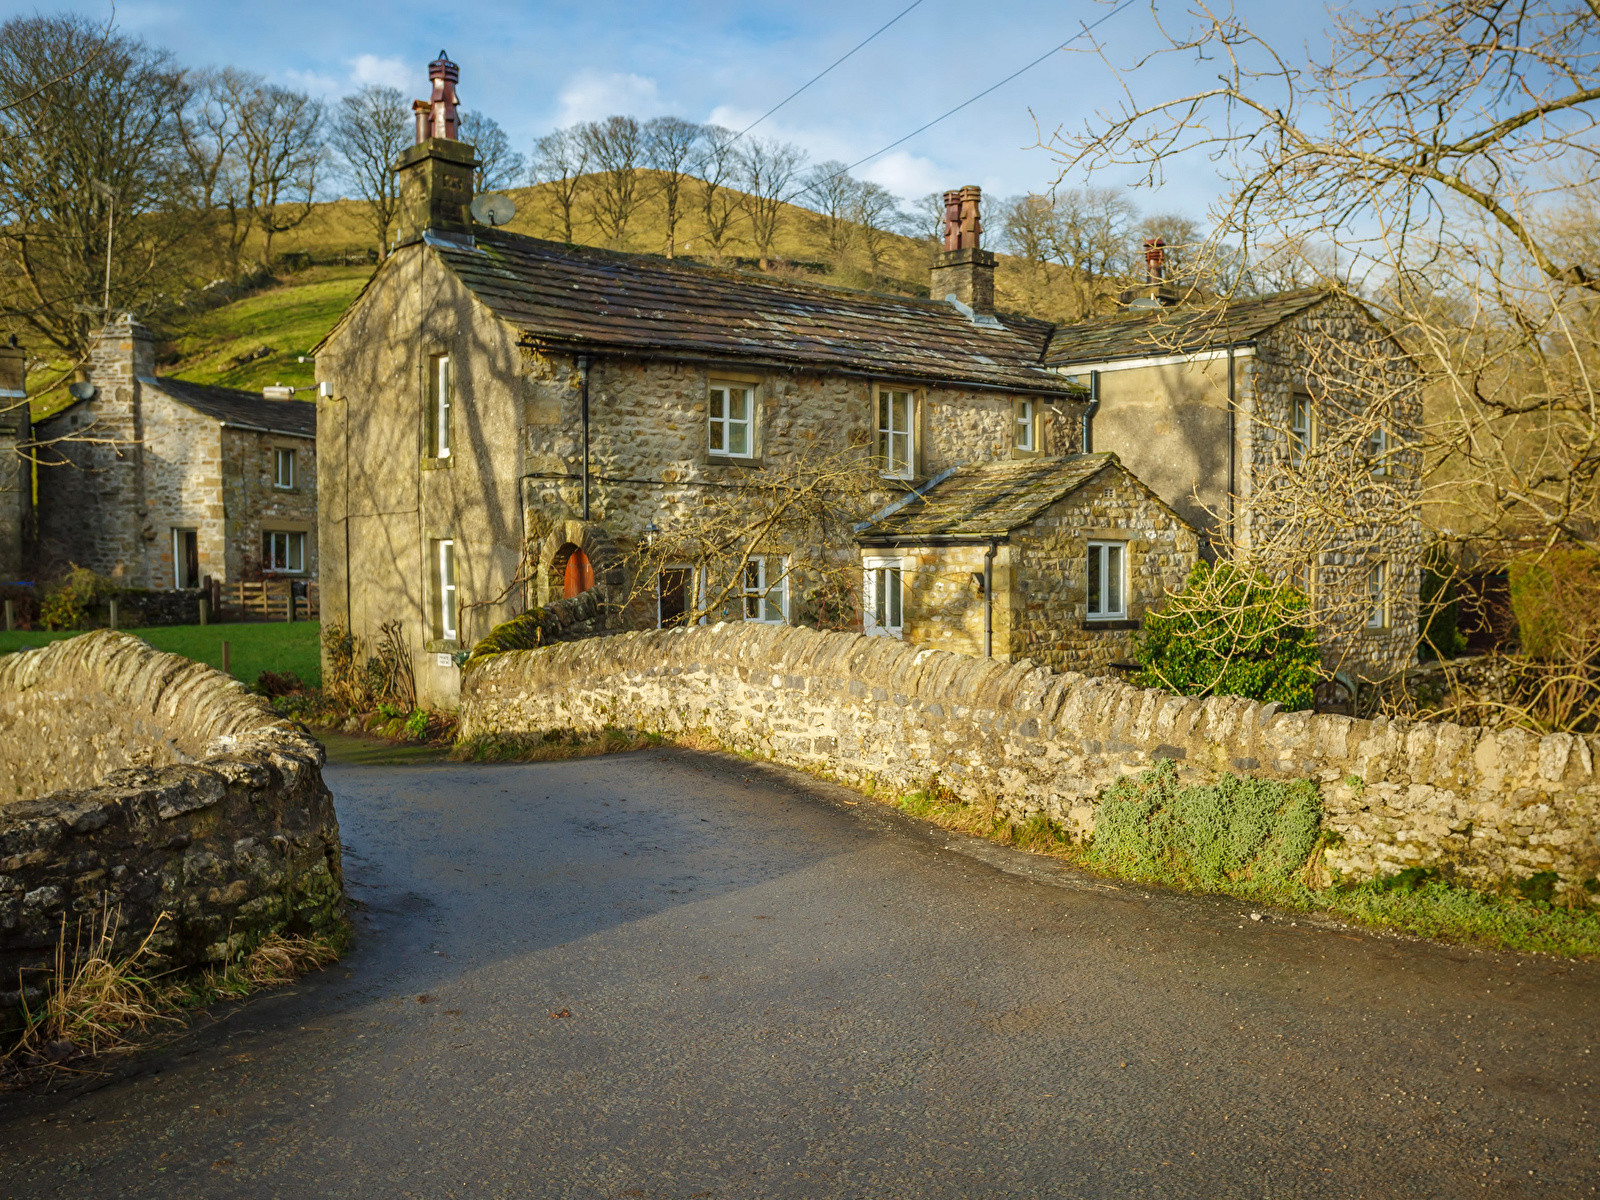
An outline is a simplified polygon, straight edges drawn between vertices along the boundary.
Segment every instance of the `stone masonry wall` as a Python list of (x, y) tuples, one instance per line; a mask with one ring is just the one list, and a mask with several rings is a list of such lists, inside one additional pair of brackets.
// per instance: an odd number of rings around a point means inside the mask
[(174, 967), (219, 961), (271, 931), (329, 932), (338, 924), (343, 903), (339, 832), (331, 795), (321, 780), (323, 749), (235, 682), (206, 666), (153, 650), (132, 636), (107, 631), (0, 658), (0, 734), (8, 751), (0, 762), (0, 1008), (17, 1002), (19, 984), (37, 991), (64, 929), (68, 938), (108, 911), (120, 917), (119, 947), (131, 950), (155, 927), (151, 945)]
[[(219, 491), (228, 520), (226, 580), (260, 578), (263, 556), (263, 531), (299, 532), (305, 534), (304, 569), (295, 578), (317, 579), (317, 465), (315, 440), (232, 428), (221, 429), (223, 472)], [(275, 451), (280, 448), (294, 450), (294, 480), (291, 488), (275, 487)]]
[(1298, 713), (1235, 698), (1192, 699), (1020, 662), (1007, 665), (879, 638), (788, 628), (719, 625), (683, 630), (641, 632), (489, 657), (470, 664), (463, 678), (461, 732), (464, 737), (612, 725), (675, 732), (705, 730), (723, 742), (854, 783), (905, 793), (937, 779), (968, 802), (988, 802), (1018, 818), (1043, 811), (1077, 837), (1092, 833), (1095, 799), (1113, 780), (1171, 758), (1185, 778), (1204, 782), (1229, 771), (1265, 779), (1312, 779), (1321, 786), (1327, 826), (1344, 838), (1325, 852), (1326, 867), (1352, 878), (1371, 878), (1418, 865), (1450, 865), (1462, 880), (1487, 885), (1548, 870), (1558, 872), (1561, 893), (1592, 903), (1584, 884), (1600, 874), (1600, 778), (1594, 773), (1600, 739)]

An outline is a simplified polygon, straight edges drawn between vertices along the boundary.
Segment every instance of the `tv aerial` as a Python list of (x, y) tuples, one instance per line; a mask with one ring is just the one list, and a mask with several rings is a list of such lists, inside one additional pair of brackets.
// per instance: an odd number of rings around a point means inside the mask
[(506, 194), (486, 193), (475, 197), (471, 204), (471, 215), (480, 224), (492, 227), (504, 226), (513, 219), (516, 209), (514, 201)]

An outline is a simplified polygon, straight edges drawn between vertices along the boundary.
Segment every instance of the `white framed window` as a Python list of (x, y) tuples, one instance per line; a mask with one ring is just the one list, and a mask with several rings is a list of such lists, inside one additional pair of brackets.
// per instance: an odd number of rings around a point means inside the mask
[(869, 636), (886, 636), (900, 639), (903, 635), (904, 585), (903, 560), (870, 558), (865, 561), (864, 598), (864, 632)]
[(199, 587), (201, 582), (199, 569), (198, 532), (192, 529), (172, 528), (173, 547), (174, 587), (180, 589)]
[(1017, 452), (1030, 453), (1037, 451), (1037, 417), (1036, 402), (1032, 400), (1015, 401), (1014, 410), (1015, 431), (1014, 436), (1014, 445)]
[(1315, 429), (1314, 412), (1311, 396), (1302, 392), (1295, 392), (1291, 399), (1289, 431), (1289, 456), (1291, 465), (1297, 468), (1303, 465), (1307, 456), (1314, 447)]
[(440, 639), (453, 640), (458, 637), (457, 620), (457, 600), (458, 596), (454, 539), (441, 539), (434, 542), (434, 569), (436, 573), (436, 594), (439, 606), (437, 624)]
[(749, 458), (753, 456), (754, 388), (751, 384), (712, 380), (708, 392), (708, 453), (716, 456)]
[(1367, 629), (1383, 629), (1389, 627), (1388, 566), (1387, 562), (1378, 562), (1368, 565), (1368, 596), (1371, 607), (1366, 624)]
[(1126, 619), (1126, 543), (1119, 541), (1089, 541), (1088, 546), (1087, 577), (1087, 617), (1091, 620), (1107, 620)]
[(429, 358), (429, 448), (431, 457), (443, 459), (451, 456), (452, 446), (453, 372), (449, 355), (436, 355)]
[(275, 447), (274, 452), (274, 473), (273, 486), (277, 489), (287, 490), (295, 487), (295, 450), (291, 448)]
[(915, 473), (915, 431), (916, 397), (911, 390), (879, 388), (877, 394), (877, 451), (884, 474), (907, 479)]
[(744, 620), (775, 624), (786, 624), (788, 620), (788, 559), (782, 556), (753, 556), (745, 562), (741, 590)]
[(263, 531), (263, 570), (268, 572), (290, 574), (304, 573), (306, 533), (294, 531), (269, 531)]
[(1376, 477), (1388, 476), (1390, 472), (1389, 456), (1390, 446), (1390, 439), (1386, 429), (1380, 425), (1369, 436), (1367, 442), (1367, 454), (1371, 467), (1371, 474)]

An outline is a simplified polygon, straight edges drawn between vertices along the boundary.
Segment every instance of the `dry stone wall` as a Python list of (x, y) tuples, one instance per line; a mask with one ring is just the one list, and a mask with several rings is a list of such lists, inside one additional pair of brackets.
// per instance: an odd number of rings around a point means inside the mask
[(121, 917), (121, 946), (130, 948), (155, 929), (151, 944), (173, 967), (220, 961), (269, 931), (327, 932), (338, 924), (343, 905), (339, 833), (331, 795), (322, 781), (323, 748), (229, 678), (203, 665), (156, 651), (130, 635), (104, 631), (0, 658), (0, 873), (0, 1007), (15, 1003), (21, 988), (38, 989), (58, 940), (110, 912)]
[(1372, 878), (1415, 866), (1448, 866), (1461, 880), (1487, 886), (1554, 870), (1560, 891), (1589, 902), (1600, 865), (1600, 781), (1594, 770), (1600, 739), (1298, 713), (1235, 698), (1193, 699), (1021, 662), (1006, 664), (859, 635), (727, 624), (683, 630), (641, 632), (492, 656), (470, 664), (463, 678), (461, 724), (463, 737), (619, 726), (668, 732), (707, 731), (723, 742), (851, 782), (901, 793), (938, 781), (969, 802), (989, 802), (1018, 818), (1042, 811), (1077, 837), (1092, 833), (1096, 798), (1114, 780), (1170, 758), (1186, 780), (1207, 781), (1226, 771), (1266, 779), (1313, 779), (1321, 787), (1326, 825), (1344, 839), (1324, 852), (1325, 866), (1347, 878)]

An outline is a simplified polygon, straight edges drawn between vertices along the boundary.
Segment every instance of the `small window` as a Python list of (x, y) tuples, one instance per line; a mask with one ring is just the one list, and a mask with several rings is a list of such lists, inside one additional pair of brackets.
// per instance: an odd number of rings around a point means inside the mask
[(1036, 402), (1032, 400), (1015, 401), (1014, 410), (1015, 429), (1014, 444), (1016, 451), (1024, 453), (1034, 453), (1038, 447)]
[(1087, 585), (1087, 617), (1091, 620), (1126, 619), (1125, 554), (1126, 542), (1091, 541), (1088, 546)]
[(288, 531), (263, 531), (263, 570), (267, 572), (293, 574), (304, 572), (305, 533)]
[(278, 447), (274, 451), (274, 487), (278, 489), (292, 489), (295, 485), (295, 453), (294, 449)]
[(865, 631), (868, 636), (888, 636), (898, 638), (903, 637), (903, 568), (900, 560), (870, 560), (866, 562), (865, 589)]
[(915, 450), (914, 420), (915, 416), (915, 394), (907, 390), (880, 389), (878, 393), (877, 434), (877, 451), (885, 475), (908, 478), (914, 474)]
[(1367, 454), (1373, 476), (1378, 477), (1387, 476), (1390, 472), (1389, 458), (1390, 440), (1386, 429), (1379, 425), (1369, 436), (1367, 443)]
[(658, 628), (675, 628), (686, 624), (696, 602), (694, 582), (695, 570), (688, 566), (668, 566), (659, 573), (657, 586)]
[(439, 355), (429, 358), (429, 449), (431, 457), (442, 459), (450, 457), (452, 452), (451, 425), (453, 402), (453, 383), (450, 356)]
[(457, 579), (453, 538), (435, 541), (434, 559), (436, 575), (436, 594), (439, 606), (436, 624), (440, 637), (445, 640), (457, 639)]
[(1289, 454), (1291, 466), (1298, 468), (1303, 465), (1309, 452), (1314, 448), (1314, 418), (1311, 398), (1308, 394), (1296, 392), (1292, 397), (1291, 404), (1289, 439)]
[(1387, 564), (1382, 562), (1370, 564), (1368, 574), (1368, 596), (1371, 607), (1366, 624), (1368, 629), (1383, 629), (1389, 627), (1389, 610)]
[(753, 457), (753, 428), (754, 388), (747, 384), (712, 381), (709, 388), (708, 405), (708, 450), (711, 455), (729, 457)]
[(779, 556), (756, 556), (747, 560), (744, 567), (743, 585), (741, 589), (744, 620), (775, 624), (786, 624), (788, 615), (787, 558)]

